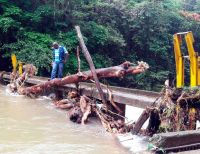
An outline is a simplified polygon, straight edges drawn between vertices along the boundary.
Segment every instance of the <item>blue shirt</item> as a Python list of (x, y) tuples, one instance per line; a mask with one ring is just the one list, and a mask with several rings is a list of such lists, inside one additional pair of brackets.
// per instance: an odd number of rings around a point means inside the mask
[[(54, 49), (55, 53), (55, 57), (54, 61), (56, 62), (60, 62), (60, 58), (59, 60), (60, 55), (58, 54), (60, 54), (59, 49), (61, 47), (60, 45), (58, 49)], [(65, 55), (66, 54), (68, 54), (67, 49), (64, 47), (63, 47)]]

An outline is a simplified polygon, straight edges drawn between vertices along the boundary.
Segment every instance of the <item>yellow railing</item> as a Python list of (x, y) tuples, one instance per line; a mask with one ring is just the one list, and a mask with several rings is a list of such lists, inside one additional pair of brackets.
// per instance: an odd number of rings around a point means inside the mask
[(23, 72), (23, 63), (21, 61), (17, 61), (17, 58), (15, 54), (12, 54), (11, 57), (13, 69), (13, 73), (14, 71), (16, 74), (17, 70), (17, 65), (18, 67), (18, 72), (20, 76)]
[[(174, 48), (176, 67), (176, 87), (179, 88), (183, 87), (184, 85), (184, 57), (188, 57), (190, 62), (190, 86), (192, 87), (199, 86), (200, 84), (200, 68), (199, 70), (200, 62), (200, 56), (199, 58), (197, 51), (196, 53), (193, 46), (194, 40), (193, 33), (191, 32), (182, 32), (184, 33), (180, 33), (174, 34)], [(181, 51), (182, 37), (184, 35), (187, 47), (188, 55), (189, 56), (183, 56)]]

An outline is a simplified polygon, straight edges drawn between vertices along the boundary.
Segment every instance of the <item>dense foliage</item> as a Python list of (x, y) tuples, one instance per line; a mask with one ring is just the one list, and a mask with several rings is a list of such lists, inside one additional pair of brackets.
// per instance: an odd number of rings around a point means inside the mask
[[(200, 42), (200, 23), (187, 19), (180, 14), (181, 10), (193, 11), (198, 13), (200, 4), (200, 0), (117, 0), (30, 0), (26, 1), (22, 0), (0, 0), (0, 52), (1, 70), (8, 70), (11, 68), (10, 59), (10, 54), (15, 53), (18, 59), (24, 62), (34, 64), (39, 70), (39, 75), (49, 76), (52, 58), (51, 51), (51, 45), (53, 41), (57, 41), (61, 44), (67, 47), (70, 54), (70, 58), (65, 66), (65, 74), (70, 73), (76, 73), (77, 69), (76, 48), (78, 43), (74, 29), (74, 25), (79, 25), (85, 38), (86, 44), (93, 58), (95, 64), (97, 68), (106, 67), (113, 65), (117, 65), (126, 60), (134, 62), (138, 60), (146, 61), (150, 66), (149, 71), (144, 74), (129, 77), (122, 79), (113, 79), (108, 82), (116, 85), (144, 89), (149, 89), (158, 90), (171, 73), (174, 78), (175, 67), (173, 49), (173, 34), (177, 32), (188, 31), (193, 31), (196, 42)], [(82, 56), (81, 66), (83, 71), (88, 69), (88, 65)], [(200, 49), (200, 44), (196, 44), (196, 50)]]

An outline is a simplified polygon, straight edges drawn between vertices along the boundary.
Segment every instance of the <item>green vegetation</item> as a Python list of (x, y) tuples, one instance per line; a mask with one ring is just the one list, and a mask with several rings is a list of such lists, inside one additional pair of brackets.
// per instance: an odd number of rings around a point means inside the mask
[[(56, 40), (61, 44), (66, 46), (70, 54), (69, 60), (65, 67), (65, 74), (70, 73), (77, 73), (76, 47), (78, 43), (74, 29), (74, 25), (79, 25), (85, 38), (86, 44), (93, 58), (96, 68), (106, 67), (119, 64), (127, 60), (134, 62), (138, 60), (142, 60), (150, 64), (150, 69), (146, 73), (135, 76), (129, 76), (123, 79), (113, 79), (108, 82), (115, 85), (136, 88), (158, 90), (171, 73), (174, 76), (175, 69), (172, 39), (174, 33), (185, 31), (193, 31), (196, 42), (200, 42), (200, 23), (187, 19), (180, 14), (181, 10), (193, 11), (198, 13), (200, 1), (198, 0), (181, 1), (173, 0), (26, 0), (0, 0), (0, 52), (1, 70), (7, 70), (11, 67), (8, 56), (12, 53), (16, 53), (18, 59), (27, 63), (33, 63), (39, 70), (39, 75), (49, 76), (51, 65), (51, 43)], [(88, 65), (82, 56), (81, 66), (83, 70), (88, 70)], [(196, 44), (196, 50), (200, 49), (200, 44)]]

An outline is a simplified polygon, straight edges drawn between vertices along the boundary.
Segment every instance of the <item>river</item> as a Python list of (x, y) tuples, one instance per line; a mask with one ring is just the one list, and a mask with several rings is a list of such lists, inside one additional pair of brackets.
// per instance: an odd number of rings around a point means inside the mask
[(120, 136), (116, 137), (106, 132), (105, 131), (99, 121), (91, 119), (87, 125), (81, 125), (70, 122), (66, 116), (66, 111), (61, 110), (57, 109), (52, 105), (51, 101), (46, 98), (42, 97), (37, 99), (31, 99), (27, 97), (23, 96), (16, 95), (12, 95), (5, 91), (6, 87), (0, 86), (0, 153), (9, 154), (67, 154), (100, 154), (104, 153), (115, 154), (121, 154), (132, 153), (127, 148), (123, 148), (119, 143), (118, 139), (126, 139), (126, 136)]

